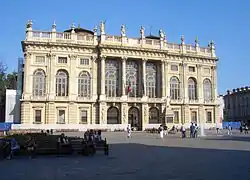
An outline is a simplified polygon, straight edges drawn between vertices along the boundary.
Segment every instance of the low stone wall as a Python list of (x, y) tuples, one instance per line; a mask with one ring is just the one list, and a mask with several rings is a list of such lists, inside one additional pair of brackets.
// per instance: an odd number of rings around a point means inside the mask
[(13, 124), (11, 128), (13, 130), (28, 130), (26, 129), (35, 130), (51, 130), (49, 129), (58, 130), (70, 130), (74, 131), (76, 130), (81, 131), (85, 131), (89, 129), (101, 129), (109, 131), (116, 131), (121, 130), (119, 131), (126, 130), (127, 126), (126, 124), (109, 124), (105, 125), (97, 124), (82, 125), (78, 124)]

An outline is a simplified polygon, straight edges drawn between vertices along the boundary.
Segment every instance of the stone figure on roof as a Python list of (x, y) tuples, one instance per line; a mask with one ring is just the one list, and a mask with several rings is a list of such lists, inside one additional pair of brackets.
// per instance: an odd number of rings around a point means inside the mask
[(165, 35), (162, 29), (161, 30), (160, 28), (159, 33), (160, 38), (164, 38), (165, 36)]
[(105, 22), (103, 21), (101, 21), (100, 26), (100, 32), (101, 34), (105, 34)]
[(126, 36), (126, 28), (124, 24), (121, 26), (121, 36)]
[(141, 38), (145, 38), (145, 29), (142, 25), (140, 29)]

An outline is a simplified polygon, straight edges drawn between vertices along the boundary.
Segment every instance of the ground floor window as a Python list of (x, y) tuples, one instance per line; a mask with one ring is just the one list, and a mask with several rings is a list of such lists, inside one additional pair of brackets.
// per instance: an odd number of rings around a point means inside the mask
[(42, 121), (42, 110), (34, 110), (34, 123), (41, 123)]
[(80, 112), (80, 123), (83, 124), (87, 124), (87, 110), (81, 109)]
[(120, 121), (118, 120), (120, 119), (119, 116), (119, 110), (115, 107), (110, 107), (107, 112), (107, 124), (119, 124)]
[(191, 111), (191, 122), (193, 123), (197, 123), (197, 112), (195, 111)]
[(173, 123), (174, 117), (169, 117), (171, 116), (167, 117), (166, 118), (167, 123)]
[(179, 111), (174, 111), (174, 122), (175, 124), (179, 124)]
[(65, 122), (65, 110), (58, 110), (58, 124), (64, 124)]
[(211, 111), (207, 111), (206, 114), (206, 122), (208, 123), (212, 123), (212, 112)]

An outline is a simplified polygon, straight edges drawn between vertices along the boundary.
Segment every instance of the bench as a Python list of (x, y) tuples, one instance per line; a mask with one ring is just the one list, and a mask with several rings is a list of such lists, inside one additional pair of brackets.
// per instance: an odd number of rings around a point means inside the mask
[(109, 154), (109, 146), (107, 142), (106, 138), (103, 140), (99, 141), (95, 141), (95, 150), (98, 151), (104, 151), (104, 155), (108, 156)]

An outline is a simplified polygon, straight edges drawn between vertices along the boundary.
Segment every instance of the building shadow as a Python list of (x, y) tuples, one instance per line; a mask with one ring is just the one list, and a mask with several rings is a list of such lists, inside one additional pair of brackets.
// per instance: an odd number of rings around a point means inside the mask
[[(92, 157), (74, 156), (70, 156), (62, 158), (52, 157), (38, 157), (34, 160), (24, 159), (14, 159), (10, 161), (4, 161), (0, 163), (1, 174), (1, 178), (10, 180), (15, 179), (34, 179), (38, 180), (43, 179), (58, 179), (63, 180), (70, 179), (107, 179), (111, 180), (115, 179), (124, 180), (147, 180), (162, 178), (170, 180), (174, 179), (179, 180), (218, 180), (223, 179), (232, 180), (236, 179), (247, 180), (250, 176), (250, 160), (250, 155), (249, 151), (228, 150), (206, 149), (175, 147), (157, 146), (134, 143), (130, 143), (128, 139), (128, 142), (119, 144), (110, 144), (110, 156), (104, 156), (102, 152), (98, 152), (98, 154)], [(18, 167), (14, 171), (12, 167)]]
[(246, 142), (250, 142), (250, 136), (244, 136), (243, 134), (239, 136), (226, 136), (218, 137), (204, 138), (207, 140), (215, 140), (230, 141), (239, 141)]

